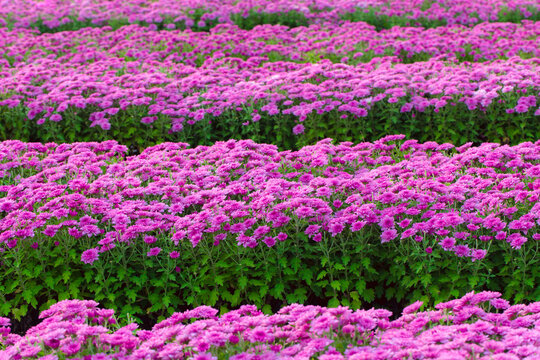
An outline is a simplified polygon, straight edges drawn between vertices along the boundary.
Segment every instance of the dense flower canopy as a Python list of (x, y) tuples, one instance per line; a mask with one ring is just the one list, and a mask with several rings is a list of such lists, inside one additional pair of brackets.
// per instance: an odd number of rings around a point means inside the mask
[(134, 323), (118, 328), (112, 310), (100, 309), (95, 301), (67, 300), (58, 303), (40, 314), (42, 322), (22, 336), (9, 334), (9, 320), (0, 317), (0, 347), (3, 343), (6, 350), (0, 350), (0, 359), (56, 359), (59, 355), (83, 359), (216, 359), (221, 358), (236, 359), (309, 359), (314, 357), (326, 360), (351, 359), (469, 359), (473, 356), (480, 359), (516, 360), (520, 359), (537, 360), (540, 347), (540, 303), (511, 305), (494, 292), (468, 293), (462, 298), (438, 304), (435, 310), (420, 312), (422, 302), (417, 302), (404, 309), (399, 319), (391, 320), (392, 312), (382, 309), (352, 310), (345, 307), (331, 308), (293, 304), (285, 307), (273, 315), (265, 315), (254, 306), (246, 305), (218, 317), (218, 310), (205, 306), (175, 314), (157, 324), (150, 330), (140, 330)]
[[(232, 241), (243, 247), (271, 246), (289, 231), (292, 224), (315, 241), (320, 241), (322, 236), (337, 237), (375, 227), (381, 231), (380, 241), (425, 241), (427, 246), (439, 246), (460, 256), (478, 260), (484, 258), (492, 241), (507, 241), (509, 248), (518, 249), (528, 240), (539, 241), (540, 143), (524, 143), (515, 147), (488, 143), (475, 147), (470, 144), (457, 148), (450, 144), (422, 143), (413, 140), (399, 141), (404, 136), (388, 136), (374, 143), (333, 145), (329, 139), (296, 151), (278, 151), (274, 145), (257, 144), (250, 140), (219, 142), (210, 147), (202, 146), (191, 149), (185, 144), (164, 143), (147, 149), (137, 156), (125, 156), (126, 148), (114, 142), (66, 144), (38, 144), (7, 141), (0, 144), (1, 187), (0, 211), (5, 215), (0, 219), (0, 246), (5, 249), (13, 248), (22, 242), (39, 242), (60, 236), (91, 238), (95, 243), (80, 259), (90, 264), (98, 259), (98, 253), (110, 250), (119, 242), (143, 241), (152, 245), (156, 234), (170, 236), (171, 252), (179, 241), (190, 241), (194, 247), (201, 241), (219, 242)], [(161, 248), (150, 245), (147, 256), (163, 256)]]

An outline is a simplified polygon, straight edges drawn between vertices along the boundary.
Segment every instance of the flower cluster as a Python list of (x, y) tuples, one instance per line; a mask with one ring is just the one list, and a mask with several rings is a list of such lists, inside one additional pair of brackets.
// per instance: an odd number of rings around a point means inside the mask
[(259, 0), (243, 1), (225, 0), (221, 1), (209, 0), (199, 0), (184, 2), (169, 0), (152, 1), (148, 0), (96, 0), (92, 1), (54, 0), (38, 1), (15, 0), (3, 2), (0, 12), (0, 25), (8, 25), (16, 27), (30, 27), (42, 22), (42, 31), (49, 31), (70, 25), (75, 28), (91, 25), (96, 26), (120, 22), (121, 24), (138, 22), (173, 29), (178, 26), (190, 28), (207, 28), (208, 24), (230, 23), (253, 14), (284, 14), (295, 12), (311, 22), (336, 21), (346, 14), (357, 12), (373, 13), (377, 18), (382, 16), (402, 18), (413, 25), (420, 19), (427, 19), (436, 24), (443, 23), (453, 24), (458, 23), (467, 25), (485, 21), (514, 20), (532, 18), (538, 16), (538, 3), (534, 0), (484, 0), (480, 1), (452, 0), (431, 1), (417, 0), (369, 0), (360, 2), (352, 0), (307, 0), (291, 1)]
[(117, 58), (127, 61), (173, 61), (192, 66), (203, 66), (227, 57), (237, 57), (245, 60), (252, 57), (266, 57), (268, 61), (316, 62), (322, 59), (351, 64), (370, 61), (373, 57), (396, 56), (406, 62), (412, 62), (422, 56), (426, 59), (443, 55), (454, 56), (459, 60), (482, 61), (515, 56), (538, 57), (540, 53), (537, 39), (540, 34), (538, 22), (524, 20), (523, 24), (503, 23), (481, 23), (473, 27), (457, 25), (427, 29), (412, 27), (396, 27), (387, 30), (375, 31), (374, 27), (363, 22), (336, 24), (313, 25), (306, 27), (290, 28), (278, 25), (262, 25), (250, 30), (242, 30), (235, 25), (223, 24), (216, 26), (208, 32), (156, 31), (137, 25), (126, 26), (114, 31), (109, 27), (87, 28), (71, 32), (69, 37), (62, 34), (40, 34), (24, 29), (9, 30), (0, 28), (0, 53), (7, 68), (27, 65), (43, 58), (53, 59), (63, 64), (82, 65), (97, 60)]
[(283, 308), (273, 315), (265, 315), (254, 306), (246, 305), (218, 317), (218, 310), (205, 306), (177, 313), (155, 325), (151, 330), (139, 330), (136, 323), (115, 327), (114, 311), (97, 308), (97, 302), (84, 300), (64, 300), (39, 315), (43, 322), (28, 330), (24, 336), (12, 334), (0, 339), (0, 359), (56, 359), (62, 356), (84, 359), (191, 359), (196, 360), (226, 358), (235, 360), (254, 359), (307, 359), (315, 357), (322, 360), (357, 359), (471, 359), (537, 359), (540, 346), (540, 303), (511, 305), (496, 292), (472, 292), (461, 298), (437, 305), (435, 310), (419, 311), (423, 303), (419, 301), (405, 308), (399, 318), (390, 321), (392, 313), (385, 309), (353, 310), (346, 307), (329, 308), (293, 304)]
[(368, 116), (373, 108), (379, 106), (374, 113), (383, 115), (383, 119), (373, 115), (378, 124), (401, 114), (430, 113), (433, 118), (439, 117), (445, 121), (454, 121), (454, 115), (449, 115), (458, 104), (478, 113), (479, 121), (495, 113), (493, 121), (507, 115), (524, 123), (516, 131), (523, 131), (540, 112), (538, 97), (540, 78), (537, 59), (522, 59), (518, 57), (483, 63), (455, 63), (434, 58), (426, 62), (397, 64), (389, 57), (377, 58), (359, 67), (324, 60), (318, 63), (266, 62), (266, 58), (254, 56), (246, 60), (236, 57), (223, 57), (198, 68), (179, 63), (177, 59), (164, 59), (157, 53), (141, 50), (133, 61), (95, 51), (86, 51), (83, 45), (76, 54), (45, 56), (27, 63), (5, 68), (0, 79), (0, 92), (4, 100), (0, 101), (0, 110), (28, 129), (28, 121), (37, 126), (47, 122), (53, 125), (65, 121), (75, 125), (74, 130), (81, 134), (94, 128), (108, 130), (133, 121), (166, 129), (165, 134), (179, 132), (188, 125), (217, 118), (216, 122), (232, 121), (235, 125), (256, 123), (263, 118), (271, 123), (294, 117), (297, 127), (288, 129), (296, 134), (304, 132), (305, 125), (300, 123), (308, 119), (318, 123), (320, 117), (332, 114), (353, 124)]
[[(213, 146), (188, 149), (186, 144), (165, 143), (145, 150), (138, 156), (124, 157), (126, 149), (112, 141), (99, 144), (28, 144), (17, 141), (0, 143), (0, 212), (0, 247), (5, 251), (26, 243), (38, 244), (60, 238), (91, 239), (93, 245), (80, 256), (83, 262), (90, 264), (99, 259), (99, 253), (110, 250), (120, 243), (146, 242), (149, 256), (175, 256), (175, 244), (189, 240), (194, 248), (201, 241), (213, 243), (233, 242), (242, 247), (271, 246), (301, 231), (317, 243), (324, 238), (345, 237), (375, 228), (380, 237), (378, 243), (411, 241), (424, 242), (426, 247), (438, 247), (474, 261), (484, 258), (492, 242), (507, 242), (508, 248), (519, 249), (528, 241), (538, 242), (540, 219), (540, 142), (509, 146), (488, 143), (474, 148), (470, 143), (457, 148), (449, 144), (423, 143), (411, 140), (396, 144), (404, 136), (388, 136), (374, 143), (332, 145), (329, 139), (295, 152), (279, 152), (274, 145), (257, 144), (250, 140), (219, 142)], [(156, 246), (156, 236), (166, 239), (160, 242), (167, 252)]]

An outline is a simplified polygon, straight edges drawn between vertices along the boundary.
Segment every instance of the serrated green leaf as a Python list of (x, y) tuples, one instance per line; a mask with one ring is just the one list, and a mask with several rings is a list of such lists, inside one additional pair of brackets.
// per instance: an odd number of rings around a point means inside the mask
[(373, 302), (373, 301), (375, 298), (375, 294), (374, 290), (370, 288), (371, 289), (367, 289), (361, 294), (363, 299), (368, 303)]
[(321, 257), (321, 266), (325, 267), (324, 266), (328, 263), (328, 258), (323, 257), (322, 259)]
[(311, 283), (313, 278), (313, 274), (311, 270), (309, 268), (305, 268), (301, 270), (299, 274), (301, 279), (304, 280), (309, 286)]
[(137, 297), (137, 294), (135, 290), (129, 289), (130, 290), (126, 290), (125, 293), (130, 301), (133, 302), (135, 302)]
[(285, 287), (283, 283), (277, 283), (271, 291), (270, 293), (276, 298), (281, 298), (281, 294), (283, 293)]
[(293, 268), (295, 272), (298, 272), (298, 270), (300, 267), (300, 265), (301, 263), (299, 258), (296, 257), (292, 259), (290, 263), (292, 268)]
[(240, 289), (245, 289), (248, 283), (248, 278), (244, 276), (241, 276), (238, 280), (238, 284)]
[(64, 282), (64, 283), (68, 283), (69, 280), (71, 276), (71, 271), (67, 270), (62, 273), (62, 278)]
[(55, 279), (50, 275), (47, 275), (44, 280), (45, 284), (51, 289), (53, 289), (55, 287), (56, 283)]
[(332, 288), (339, 291), (341, 288), (341, 283), (337, 280), (335, 280), (331, 282), (330, 285)]
[(219, 285), (222, 286), (223, 286), (224, 282), (223, 276), (219, 275), (216, 275), (214, 278), (214, 282)]
[(330, 299), (327, 306), (331, 308), (334, 308), (340, 306), (340, 303), (338, 299), (337, 298), (333, 298), (331, 299)]
[(248, 258), (244, 258), (241, 263), (243, 265), (249, 267), (255, 267), (255, 265), (253, 261), (254, 260), (252, 260)]
[(166, 295), (162, 297), (162, 303), (164, 307), (168, 307), (170, 303), (170, 299), (168, 295)]
[(360, 279), (356, 282), (355, 287), (358, 292), (358, 293), (362, 294), (366, 287), (366, 283), (365, 280), (361, 279)]

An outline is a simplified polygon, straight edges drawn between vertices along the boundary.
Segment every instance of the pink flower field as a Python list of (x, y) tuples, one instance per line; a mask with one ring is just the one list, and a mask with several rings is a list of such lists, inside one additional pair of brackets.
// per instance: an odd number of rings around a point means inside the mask
[(534, 0), (223, 0), (0, 0), (0, 360), (270, 359), (443, 360), (540, 360), (540, 3)]

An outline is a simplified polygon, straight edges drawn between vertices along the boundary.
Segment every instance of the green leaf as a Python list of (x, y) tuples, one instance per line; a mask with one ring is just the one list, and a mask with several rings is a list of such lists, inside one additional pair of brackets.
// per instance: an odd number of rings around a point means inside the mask
[(242, 265), (249, 267), (255, 267), (255, 265), (253, 261), (254, 260), (252, 260), (248, 258), (244, 258), (243, 260), (242, 258)]
[(301, 279), (304, 280), (309, 286), (312, 282), (313, 278), (313, 273), (310, 268), (305, 268), (301, 270), (299, 274)]
[(360, 279), (356, 282), (355, 287), (358, 292), (358, 293), (362, 294), (366, 288), (366, 284), (365, 280), (361, 279)]
[[(51, 275), (47, 275), (44, 280), (44, 281), (48, 288), (53, 289), (54, 289), (55, 285), (56, 285), (56, 281), (55, 280)], [(88, 273), (90, 273), (89, 271)]]
[(127, 273), (127, 270), (124, 268), (118, 268), (117, 272), (118, 280), (123, 281)]
[(337, 280), (335, 280), (331, 282), (330, 285), (332, 288), (339, 291), (341, 288), (341, 283)]
[(277, 283), (271, 291), (270, 293), (276, 298), (281, 298), (281, 294), (283, 293), (285, 287), (283, 283)]
[(259, 288), (259, 294), (262, 299), (268, 292), (269, 290), (269, 287), (265, 285)]
[(333, 298), (331, 299), (330, 299), (327, 306), (331, 308), (334, 308), (340, 306), (340, 303), (338, 299), (337, 298)]
[(245, 276), (241, 276), (238, 280), (238, 284), (240, 289), (245, 289), (248, 283), (248, 278)]
[(168, 307), (170, 303), (170, 299), (168, 295), (166, 295), (162, 297), (162, 303), (164, 307)]
[(363, 257), (361, 261), (362, 264), (366, 270), (371, 268), (370, 266), (371, 262), (370, 258), (366, 257)]
[(371, 289), (366, 289), (362, 294), (363, 299), (367, 302), (369, 303), (374, 301), (375, 297), (375, 293), (373, 289), (369, 288)]
[(321, 280), (321, 279), (325, 278), (325, 277), (327, 273), (324, 269), (323, 271), (320, 272), (317, 277), (317, 280)]
[(94, 274), (90, 271), (87, 271), (84, 273), (84, 277), (87, 282), (91, 282), (95, 280)]
[(107, 300), (108, 298), (111, 302), (115, 303), (114, 302), (116, 298), (116, 295), (115, 294), (111, 292), (112, 293), (107, 294)]
[(22, 296), (27, 303), (30, 303), (34, 297), (33, 294), (32, 290), (29, 288), (28, 288), (22, 292)]
[(421, 282), (426, 288), (430, 286), (431, 282), (431, 274), (426, 274), (421, 277)]
[(130, 301), (133, 302), (135, 302), (137, 297), (137, 292), (135, 290), (131, 289), (127, 290), (126, 289), (125, 293)]
[(223, 286), (224, 282), (223, 276), (219, 275), (216, 275), (214, 278), (214, 282), (219, 285), (222, 286)]
[(16, 320), (19, 320), (27, 314), (28, 306), (29, 305), (23, 304), (18, 308), (14, 308), (12, 311), (13, 314)]
[(324, 257), (322, 257), (321, 260), (321, 266), (324, 267), (328, 262), (328, 258)]
[(2, 316), (7, 316), (11, 312), (12, 306), (13, 305), (9, 302), (4, 302), (4, 303), (0, 305), (0, 314), (4, 315)]
[(297, 257), (296, 257), (291, 260), (291, 267), (295, 270), (293, 271), (298, 272), (301, 263), (299, 258)]
[(64, 283), (68, 283), (69, 280), (71, 276), (71, 271), (67, 270), (62, 273), (62, 278), (64, 282)]

